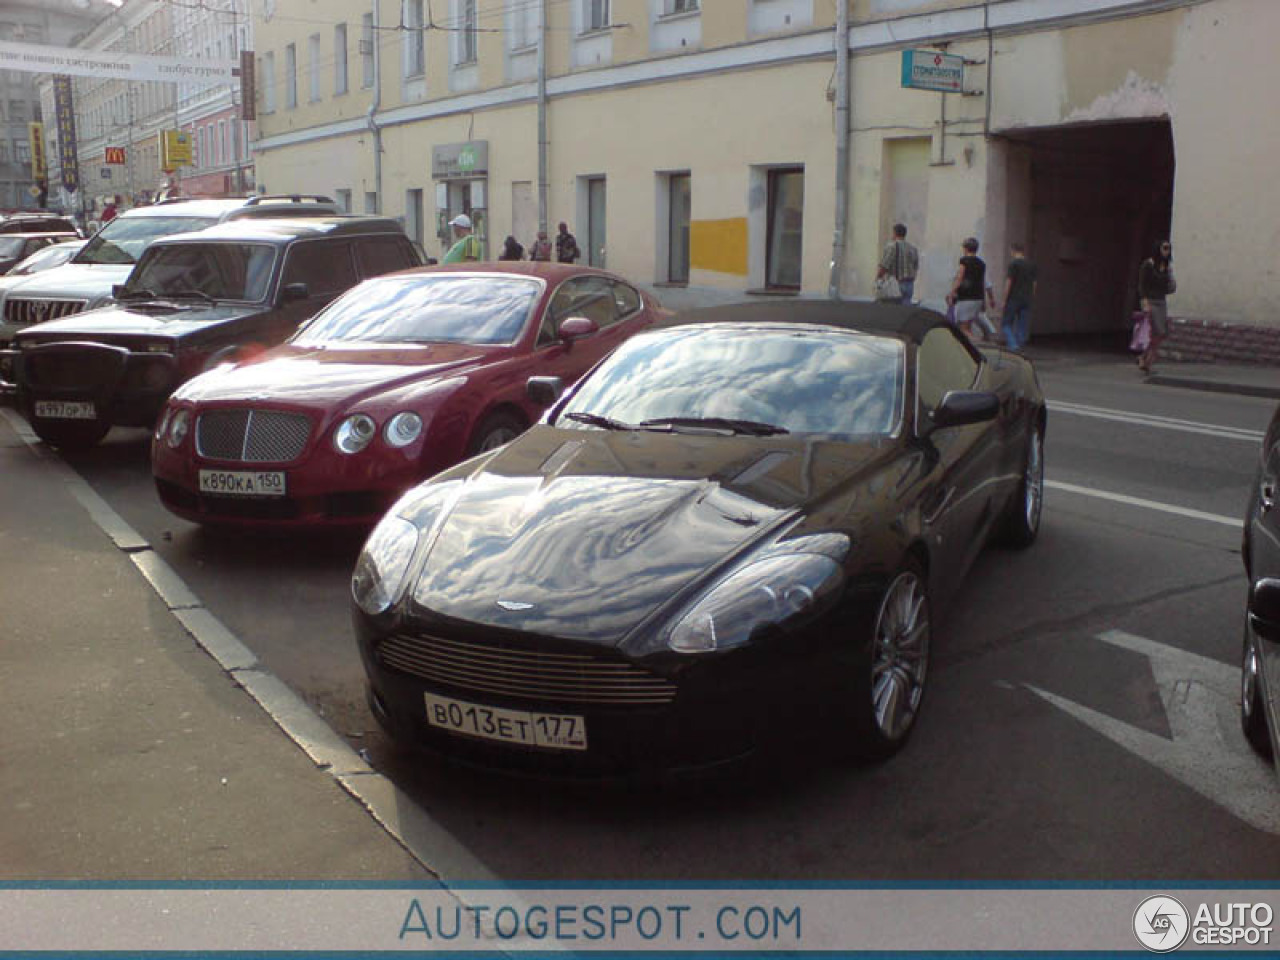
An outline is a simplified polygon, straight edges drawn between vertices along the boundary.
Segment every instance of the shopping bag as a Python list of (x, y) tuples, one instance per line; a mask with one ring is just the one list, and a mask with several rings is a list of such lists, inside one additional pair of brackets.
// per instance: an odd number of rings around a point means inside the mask
[(900, 302), (902, 294), (898, 280), (890, 274), (875, 279), (875, 300), (885, 302)]
[(1135, 311), (1131, 317), (1133, 328), (1129, 348), (1131, 352), (1138, 353), (1144, 352), (1150, 347), (1151, 334), (1150, 315), (1144, 311)]

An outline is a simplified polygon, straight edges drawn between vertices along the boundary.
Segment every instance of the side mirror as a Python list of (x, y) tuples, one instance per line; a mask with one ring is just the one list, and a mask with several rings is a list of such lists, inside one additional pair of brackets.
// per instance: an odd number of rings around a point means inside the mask
[(1256, 634), (1266, 640), (1275, 643), (1280, 643), (1280, 579), (1270, 578), (1261, 578), (1251, 586), (1249, 600), (1249, 613), (1250, 625)]
[(111, 295), (113, 299), (119, 299), (124, 295), (127, 290), (127, 284), (113, 284), (111, 288)]
[(550, 407), (562, 396), (564, 389), (563, 381), (560, 377), (546, 376), (530, 377), (526, 385), (526, 394), (533, 403), (543, 407)]
[(950, 391), (944, 395), (940, 405), (931, 413), (932, 426), (937, 429), (971, 424), (993, 420), (997, 417), (999, 410), (999, 398), (995, 393), (978, 391)]
[(599, 328), (595, 321), (587, 317), (581, 316), (569, 316), (559, 324), (558, 335), (562, 341), (568, 342), (588, 336), (597, 332)]
[(286, 303), (295, 301), (308, 299), (309, 295), (308, 284), (300, 282), (286, 284), (282, 289), (280, 298), (282, 303)]

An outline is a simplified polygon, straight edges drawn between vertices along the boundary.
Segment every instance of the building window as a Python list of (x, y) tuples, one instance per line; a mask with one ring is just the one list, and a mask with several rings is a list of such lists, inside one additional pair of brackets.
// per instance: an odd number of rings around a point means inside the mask
[(477, 21), (476, 0), (460, 0), (461, 14), (461, 29), (458, 36), (458, 64), (474, 63), (477, 59)]
[(321, 100), (320, 65), (320, 56), (321, 40), (320, 33), (310, 35), (308, 40), (309, 74), (309, 102), (315, 102)]
[(674, 283), (688, 283), (690, 266), (691, 181), (690, 174), (672, 174), (669, 179), (668, 200), (668, 281)]
[(374, 84), (374, 46), (375, 42), (372, 13), (362, 14), (361, 27), (360, 52), (362, 64), (362, 88), (371, 88)]
[(406, 191), (405, 233), (410, 239), (419, 243), (423, 242), (423, 189), (411, 189)]
[(583, 32), (587, 32), (605, 29), (610, 25), (609, 10), (609, 0), (582, 0), (583, 6)]
[(285, 109), (297, 108), (297, 78), (296, 47), (293, 43), (286, 45), (285, 54)]
[(347, 44), (347, 26), (344, 22), (334, 26), (334, 95), (346, 94), (348, 87)]
[(364, 194), (364, 212), (367, 214), (378, 214), (378, 204), (377, 193), (374, 191), (366, 191)]
[(7, 164), (9, 163), (9, 145), (7, 140), (0, 139), (0, 165)]
[(26, 122), (28, 119), (28, 106), (26, 102), (21, 100), (10, 100), (8, 103), (8, 118), (10, 122)]
[(699, 0), (663, 0), (663, 14), (669, 16), (683, 13), (696, 12), (699, 8)]
[(339, 188), (335, 190), (337, 202), (344, 213), (351, 213), (352, 193), (351, 189), (343, 188)]
[(404, 74), (405, 78), (422, 77), (425, 73), (425, 46), (423, 8), (423, 0), (403, 0), (402, 18), (406, 31), (404, 37)]
[(772, 169), (768, 174), (768, 214), (766, 260), (766, 285), (771, 288), (788, 289), (800, 289), (801, 283), (804, 184), (804, 168)]
[(224, 121), (219, 121), (219, 131), (222, 142), (222, 156), (227, 164), (234, 162), (234, 157), (230, 139), (231, 125)]
[(536, 46), (537, 40), (535, 31), (537, 23), (538, 8), (527, 0), (508, 0), (510, 50), (518, 50)]
[(14, 140), (15, 156), (15, 161), (19, 164), (29, 164), (31, 159), (29, 140), (21, 139)]

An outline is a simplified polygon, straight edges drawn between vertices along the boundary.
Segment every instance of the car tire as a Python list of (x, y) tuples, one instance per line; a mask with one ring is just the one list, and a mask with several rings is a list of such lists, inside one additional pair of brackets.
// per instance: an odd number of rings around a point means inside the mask
[(1001, 533), (1001, 541), (1015, 548), (1026, 548), (1033, 544), (1038, 535), (1043, 507), (1044, 480), (1043, 427), (1037, 424), (1033, 428), (1027, 444), (1023, 471), (1015, 497), (1009, 505)]
[(1243, 644), (1241, 698), (1241, 727), (1246, 739), (1254, 750), (1262, 757), (1272, 760), (1273, 752), (1261, 687), (1259, 656), (1246, 619)]
[(862, 639), (863, 653), (855, 659), (855, 676), (852, 685), (853, 737), (849, 747), (854, 756), (863, 760), (879, 761), (889, 758), (904, 746), (915, 727), (927, 683), (931, 640), (931, 611), (926, 574), (918, 562), (912, 559), (907, 561), (891, 579), (879, 597), (870, 625), (870, 637)]
[(48, 445), (70, 452), (92, 448), (102, 440), (110, 430), (111, 424), (98, 420), (70, 422), (53, 422), (32, 416), (29, 419), (34, 433)]
[(525, 430), (525, 425), (511, 413), (497, 412), (486, 417), (476, 429), (468, 446), (469, 455), (476, 455), (488, 452), (508, 443)]

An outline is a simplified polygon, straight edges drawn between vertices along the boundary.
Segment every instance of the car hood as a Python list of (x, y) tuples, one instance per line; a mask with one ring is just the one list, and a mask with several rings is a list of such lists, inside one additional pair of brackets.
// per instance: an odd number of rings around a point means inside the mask
[(760, 438), (569, 430), (540, 425), (509, 445), (468, 478), (438, 534), (414, 592), (417, 614), (433, 621), (438, 615), (477, 624), (613, 646), (678, 593), (699, 583), (707, 573), (816, 502), (844, 489), (889, 454), (885, 444), (853, 444), (787, 436)]
[(113, 284), (124, 283), (133, 269), (133, 264), (83, 264), (70, 263), (22, 278), (23, 282), (16, 284), (3, 292), (6, 297), (35, 297), (57, 299), (81, 299), (89, 301), (101, 297), (109, 297)]
[(190, 300), (177, 308), (141, 308), (119, 305), (78, 313), (62, 319), (43, 322), (23, 329), (22, 340), (43, 342), (76, 339), (110, 340), (116, 337), (156, 336), (179, 337), (230, 319), (247, 315), (261, 308), (248, 308), (244, 305), (190, 305)]
[(495, 348), (455, 343), (380, 346), (284, 345), (271, 350), (256, 361), (209, 373), (187, 383), (178, 398), (198, 403), (251, 401), (285, 404), (323, 410), (350, 404), (371, 395), (401, 387), (430, 376), (480, 362), (492, 355)]

